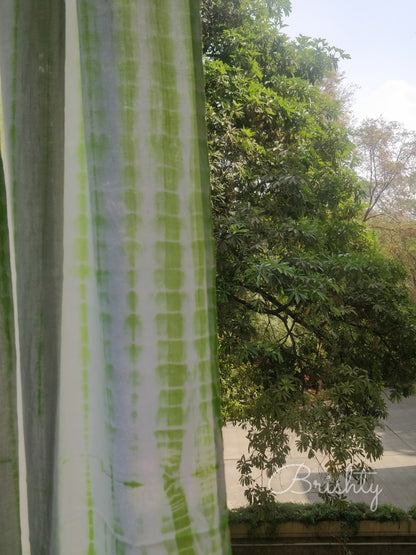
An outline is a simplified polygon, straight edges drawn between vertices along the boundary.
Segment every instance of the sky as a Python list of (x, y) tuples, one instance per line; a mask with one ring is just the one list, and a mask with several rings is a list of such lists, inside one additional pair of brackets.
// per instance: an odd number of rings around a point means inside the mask
[(386, 121), (400, 121), (407, 129), (416, 131), (416, 0), (292, 0), (292, 13), (285, 21), (287, 26), (283, 31), (291, 37), (295, 37), (300, 34), (316, 38), (323, 38), (332, 46), (342, 49), (351, 56), (350, 60), (340, 61), (339, 70), (345, 73), (345, 84), (356, 85), (352, 107), (356, 123), (368, 117), (373, 118), (383, 117)]

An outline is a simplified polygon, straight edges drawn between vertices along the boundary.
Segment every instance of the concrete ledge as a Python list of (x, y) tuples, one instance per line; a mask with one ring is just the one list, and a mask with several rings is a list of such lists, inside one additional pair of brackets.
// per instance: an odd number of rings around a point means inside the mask
[(230, 526), (233, 555), (281, 554), (296, 555), (318, 555), (341, 553), (340, 549), (346, 549), (352, 554), (376, 553), (381, 555), (385, 553), (404, 554), (416, 553), (416, 520), (392, 522), (381, 522), (368, 520), (358, 522), (350, 526), (346, 523), (331, 521), (323, 521), (311, 526), (297, 522), (289, 522), (272, 525), (265, 523), (260, 525), (253, 531), (247, 524), (234, 524)]
[(403, 521), (393, 522), (391, 521), (383, 522), (368, 520), (359, 521), (350, 525), (339, 521), (323, 521), (313, 525), (309, 525), (294, 521), (276, 524), (262, 523), (254, 532), (247, 524), (233, 524), (229, 527), (233, 538), (264, 538), (269, 537), (273, 538), (302, 537), (331, 537), (344, 535), (346, 530), (354, 530), (354, 535), (359, 536), (375, 536), (379, 537), (386, 536), (416, 536), (416, 520), (413, 519), (408, 521)]

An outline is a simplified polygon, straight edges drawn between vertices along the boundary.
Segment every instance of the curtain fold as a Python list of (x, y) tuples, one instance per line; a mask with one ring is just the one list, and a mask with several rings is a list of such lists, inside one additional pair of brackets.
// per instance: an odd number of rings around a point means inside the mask
[(19, 1), (4, 0), (0, 25), (0, 69), (3, 104), (4, 136), (4, 155), (8, 181), (6, 187), (12, 212), (8, 219), (10, 226), (9, 233), (15, 258), (15, 278), (14, 289), (18, 327), (16, 338), (20, 344), (19, 352), (23, 411), (24, 440), (27, 458), (27, 490), (30, 531), (33, 553), (44, 553), (43, 544), (51, 529), (52, 509), (52, 477), (54, 472), (56, 403), (59, 373), (62, 279), (63, 164), (64, 94), (64, 4), (63, 0)]
[(21, 552), (19, 502), (19, 477), (17, 407), (16, 352), (15, 347), (13, 297), (12, 286), (6, 197), (3, 164), (0, 156), (0, 438), (0, 483), (2, 487), (2, 494), (0, 498), (0, 515), (1, 529), (0, 552), (17, 554)]
[(7, 168), (0, 192), (0, 254), (1, 258), (0, 375), (2, 415), (1, 429), (8, 494), (7, 506), (0, 504), (1, 527), (0, 553), (18, 553), (21, 537), (19, 505), (16, 382), (16, 358), (20, 358), (26, 474), (31, 554), (228, 553), (229, 549), (216, 378), (214, 268), (210, 212), (198, 3), (188, 0), (5, 0), (0, 21), (0, 74), (3, 111), (2, 152)]

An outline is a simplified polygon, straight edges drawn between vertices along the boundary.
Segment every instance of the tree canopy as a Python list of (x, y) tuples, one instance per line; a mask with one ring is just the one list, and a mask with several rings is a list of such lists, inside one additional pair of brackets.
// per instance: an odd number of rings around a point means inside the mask
[(368, 202), (363, 218), (367, 220), (378, 215), (400, 211), (408, 215), (415, 214), (416, 198), (415, 193), (416, 171), (416, 133), (407, 130), (397, 122), (387, 122), (381, 119), (367, 119), (356, 129), (354, 134), (359, 160), (358, 172), (363, 180), (363, 186)]
[(335, 474), (351, 463), (359, 466), (381, 455), (383, 449), (375, 428), (386, 415), (385, 392), (395, 398), (412, 393), (416, 374), (416, 312), (406, 287), (406, 271), (397, 263), (382, 256), (361, 218), (364, 209), (362, 184), (353, 169), (353, 146), (344, 118), (342, 103), (324, 83), (346, 54), (323, 41), (302, 36), (292, 41), (284, 33), (283, 18), (290, 8), (287, 2), (203, 0), (202, 5), (207, 111), (217, 268), (219, 348), (224, 418), (244, 421), (249, 428), (250, 456), (239, 461), (243, 482), (248, 485), (247, 496), (253, 500), (251, 469), (255, 467), (270, 472), (283, 463), (289, 450), (287, 431), (298, 433), (298, 447), (312, 456), (319, 450), (328, 456), (328, 468)]

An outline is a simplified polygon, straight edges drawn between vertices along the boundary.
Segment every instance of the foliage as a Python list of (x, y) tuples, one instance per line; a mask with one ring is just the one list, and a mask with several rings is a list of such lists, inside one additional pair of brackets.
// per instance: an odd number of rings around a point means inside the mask
[(408, 131), (396, 122), (387, 122), (381, 119), (367, 119), (356, 129), (354, 135), (357, 148), (357, 154), (360, 162), (358, 170), (363, 180), (365, 190), (368, 200), (368, 205), (364, 213), (364, 220), (383, 214), (400, 211), (408, 214), (414, 212), (416, 200), (415, 194), (416, 170), (416, 133)]
[[(405, 286), (406, 273), (400, 265), (381, 256), (365, 226), (359, 220), (363, 210), (361, 184), (351, 167), (353, 147), (343, 122), (342, 101), (325, 91), (324, 81), (345, 54), (322, 41), (302, 37), (292, 42), (281, 30), (283, 4), (261, 1), (254, 3), (255, 14), (249, 12), (245, 1), (202, 1), (208, 132), (209, 136), (212, 194), (217, 261), (218, 315), (220, 341), (219, 353), (225, 419), (244, 420), (250, 444), (250, 456), (240, 459), (241, 480), (251, 503), (267, 495), (254, 485), (251, 473), (254, 467), (270, 475), (275, 468), (283, 464), (288, 453), (288, 430), (298, 433), (298, 449), (312, 456), (319, 450), (328, 457), (327, 469), (335, 476), (350, 464), (359, 469), (382, 454), (382, 444), (374, 429), (387, 414), (383, 392), (388, 389), (393, 397), (412, 394), (416, 370), (416, 313)], [(270, 19), (266, 7), (278, 9)]]
[(406, 511), (388, 504), (380, 505), (374, 512), (368, 504), (348, 502), (341, 506), (336, 506), (325, 503), (302, 504), (298, 503), (282, 503), (274, 502), (255, 506), (240, 507), (229, 511), (229, 520), (230, 524), (246, 523), (255, 528), (262, 523), (300, 522), (307, 525), (313, 525), (325, 521), (342, 521), (350, 523), (368, 520), (383, 522), (394, 522), (411, 520), (415, 515), (415, 506)]
[(416, 505), (413, 505), (413, 506), (409, 508), (408, 512), (410, 516), (412, 519), (416, 519)]
[(407, 281), (413, 302), (416, 303), (416, 223), (414, 219), (407, 216), (401, 212), (391, 212), (386, 215), (380, 215), (376, 218), (369, 219), (369, 226), (374, 233), (381, 250), (383, 252), (390, 257), (398, 261), (407, 269), (408, 275)]

